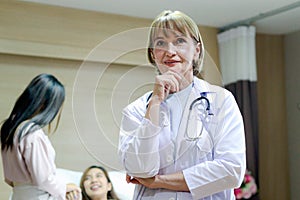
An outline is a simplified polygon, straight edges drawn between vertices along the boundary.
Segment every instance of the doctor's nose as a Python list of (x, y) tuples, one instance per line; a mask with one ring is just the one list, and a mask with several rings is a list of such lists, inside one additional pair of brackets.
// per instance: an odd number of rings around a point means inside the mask
[(168, 44), (165, 50), (166, 51), (166, 55), (171, 56), (175, 55), (176, 53), (176, 47), (171, 43), (172, 44)]

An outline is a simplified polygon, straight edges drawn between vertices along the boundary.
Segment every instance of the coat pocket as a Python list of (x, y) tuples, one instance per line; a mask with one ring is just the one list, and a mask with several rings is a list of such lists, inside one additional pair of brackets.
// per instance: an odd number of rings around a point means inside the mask
[(196, 146), (197, 144), (197, 159), (204, 160), (212, 160), (212, 154), (214, 146), (213, 141), (208, 131), (204, 128), (203, 127), (202, 133), (198, 140)]

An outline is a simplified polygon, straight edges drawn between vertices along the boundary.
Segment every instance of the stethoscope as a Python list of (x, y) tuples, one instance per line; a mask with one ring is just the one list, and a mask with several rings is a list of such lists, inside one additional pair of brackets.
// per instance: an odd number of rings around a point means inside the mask
[[(192, 101), (191, 105), (189, 106), (189, 110), (187, 123), (185, 133), (184, 135), (186, 140), (190, 141), (194, 141), (200, 138), (203, 132), (204, 127), (204, 123), (208, 123), (209, 121), (210, 116), (211, 116), (215, 115), (211, 112), (211, 105), (209, 100), (206, 96), (207, 92), (204, 92), (200, 93), (201, 96)], [(195, 115), (193, 115), (193, 108), (197, 108), (198, 112), (197, 111)]]
[[(192, 101), (191, 105), (189, 106), (189, 110), (187, 123), (186, 128), (184, 135), (185, 139), (189, 141), (194, 141), (200, 138), (203, 132), (204, 127), (204, 123), (208, 123), (209, 121), (210, 116), (211, 116), (215, 115), (211, 112), (211, 105), (209, 99), (205, 96), (207, 96), (207, 92), (202, 92), (199, 97)], [(195, 107), (197, 107), (200, 112), (196, 112), (196, 116), (192, 116), (194, 106)], [(147, 103), (150, 99), (152, 95), (152, 93), (151, 92), (147, 99)], [(196, 120), (191, 118), (193, 117), (197, 119)], [(146, 108), (148, 107), (148, 102), (147, 104)], [(192, 127), (193, 124), (196, 127)], [(193, 132), (193, 134), (190, 134), (190, 132)], [(204, 99), (205, 105), (203, 102)]]

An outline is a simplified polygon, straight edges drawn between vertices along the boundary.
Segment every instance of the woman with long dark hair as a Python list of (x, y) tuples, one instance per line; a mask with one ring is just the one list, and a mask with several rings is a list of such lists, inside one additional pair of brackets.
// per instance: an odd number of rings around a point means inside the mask
[(56, 174), (55, 155), (55, 151), (43, 129), (46, 126), (48, 126), (48, 132), (51, 132), (51, 123), (57, 116), (57, 122), (54, 131), (56, 130), (60, 117), (60, 113), (65, 97), (65, 91), (64, 87), (53, 75), (47, 74), (40, 74), (33, 79), (18, 98), (9, 117), (3, 123), (1, 129), (1, 149), (4, 174), (6, 183), (13, 187), (13, 192), (12, 199), (24, 200), (45, 199), (54, 199), (65, 200), (67, 192), (75, 191), (73, 192), (80, 194), (80, 188), (73, 184), (68, 184), (59, 180)]

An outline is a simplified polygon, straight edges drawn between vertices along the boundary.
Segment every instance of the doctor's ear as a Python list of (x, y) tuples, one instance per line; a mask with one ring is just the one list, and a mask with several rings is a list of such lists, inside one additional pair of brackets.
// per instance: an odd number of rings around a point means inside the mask
[(200, 58), (202, 53), (202, 45), (199, 41), (196, 45), (195, 50), (194, 59), (196, 59), (196, 60)]

